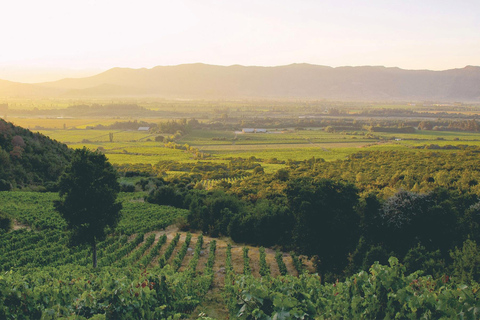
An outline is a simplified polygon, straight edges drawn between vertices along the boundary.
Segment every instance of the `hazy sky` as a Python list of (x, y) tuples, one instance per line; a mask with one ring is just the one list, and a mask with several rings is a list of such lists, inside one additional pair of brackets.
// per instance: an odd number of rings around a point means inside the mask
[(369, 1), (327, 0), (186, 0), (179, 1), (147, 0), (14, 0), (0, 3), (0, 79), (29, 82), (92, 74), (117, 66), (136, 68), (199, 62), (221, 65), (233, 64), (271, 66), (295, 63), (307, 63), (332, 66), (384, 65), (412, 69), (425, 69), (442, 70), (480, 64), (480, 0), (373, 0)]

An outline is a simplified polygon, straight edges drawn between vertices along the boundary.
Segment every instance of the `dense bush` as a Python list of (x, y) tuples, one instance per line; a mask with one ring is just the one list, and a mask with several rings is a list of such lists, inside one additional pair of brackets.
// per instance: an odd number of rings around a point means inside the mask
[(157, 204), (162, 205), (168, 205), (183, 208), (184, 196), (177, 188), (169, 185), (164, 185), (152, 190), (151, 191), (146, 199), (148, 202)]
[(479, 286), (475, 283), (470, 286), (453, 283), (446, 277), (435, 279), (429, 276), (421, 276), (418, 272), (408, 273), (395, 257), (391, 257), (388, 266), (374, 263), (368, 272), (363, 271), (355, 274), (343, 281), (322, 284), (319, 276), (302, 275), (298, 278), (290, 276), (274, 278), (255, 278), (251, 276), (237, 275), (226, 286), (227, 304), (233, 317), (237, 319), (399, 319), (478, 319)]
[[(196, 229), (213, 236), (230, 236), (234, 241), (264, 246), (278, 246), (314, 257), (321, 274), (342, 278), (359, 270), (367, 270), (376, 261), (386, 263), (389, 256), (398, 256), (410, 271), (421, 269), (432, 274), (447, 273), (453, 262), (450, 251), (462, 246), (465, 239), (480, 241), (480, 215), (479, 194), (480, 170), (477, 169), (478, 155), (474, 150), (464, 150), (454, 154), (446, 153), (441, 156), (431, 152), (360, 152), (343, 161), (329, 162), (314, 158), (303, 161), (287, 161), (287, 167), (272, 174), (255, 174), (211, 188), (200, 188), (193, 177), (180, 176), (165, 182), (166, 186), (158, 187), (146, 199), (153, 203), (166, 204), (189, 209), (187, 222), (182, 224), (184, 228)], [(248, 159), (254, 162), (259, 159)]]
[(67, 146), (38, 133), (33, 133), (27, 130), (0, 119), (0, 191), (4, 191), (9, 190), (13, 187), (24, 187), (30, 185), (42, 185), (48, 182), (56, 182), (64, 170), (72, 155), (72, 151)]
[(120, 184), (120, 191), (123, 192), (135, 192), (135, 185), (128, 183), (123, 182), (121, 183)]
[(9, 232), (13, 225), (13, 222), (11, 218), (6, 214), (2, 212), (0, 212), (0, 232)]

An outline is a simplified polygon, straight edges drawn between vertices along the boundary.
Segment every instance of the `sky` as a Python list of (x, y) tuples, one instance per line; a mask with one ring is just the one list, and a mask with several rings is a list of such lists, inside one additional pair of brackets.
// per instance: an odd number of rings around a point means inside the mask
[(128, 0), (17, 0), (0, 3), (0, 79), (24, 82), (37, 82), (92, 75), (114, 67), (149, 68), (160, 65), (175, 65), (187, 63), (203, 63), (219, 65), (275, 66), (296, 63), (306, 63), (336, 67), (347, 66), (380, 65), (408, 69), (444, 70), (472, 65), (480, 66), (480, 1), (476, 0), (288, 0)]

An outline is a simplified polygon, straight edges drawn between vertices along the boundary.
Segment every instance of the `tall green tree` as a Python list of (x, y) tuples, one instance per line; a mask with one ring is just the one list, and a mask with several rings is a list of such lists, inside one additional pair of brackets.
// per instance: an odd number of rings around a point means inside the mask
[(358, 190), (351, 184), (325, 179), (316, 180), (306, 177), (289, 181), (285, 190), (289, 206), (297, 221), (293, 236), (296, 245), (300, 252), (309, 255), (317, 255), (320, 260), (319, 271), (332, 270), (338, 274), (347, 263), (347, 254), (354, 250), (359, 238), (358, 227), (361, 219), (355, 209), (359, 203)]
[(59, 192), (61, 199), (55, 203), (55, 208), (67, 222), (68, 229), (71, 230), (71, 241), (72, 245), (88, 244), (92, 246), (93, 268), (97, 266), (96, 242), (105, 239), (107, 229), (115, 227), (120, 217), (121, 204), (116, 201), (120, 186), (117, 180), (117, 173), (103, 154), (83, 148), (76, 150), (70, 165), (60, 179)]
[(6, 214), (0, 211), (0, 233), (3, 232), (7, 232), (11, 230), (13, 223), (11, 218)]

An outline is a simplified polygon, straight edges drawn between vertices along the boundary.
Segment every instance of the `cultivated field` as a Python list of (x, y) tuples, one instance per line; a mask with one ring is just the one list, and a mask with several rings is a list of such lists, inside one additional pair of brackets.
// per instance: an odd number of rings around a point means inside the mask
[[(144, 287), (152, 286), (164, 276), (168, 277), (161, 283), (171, 296), (164, 297), (169, 304), (165, 314), (194, 314), (214, 309), (217, 319), (229, 318), (224, 300), (217, 294), (224, 289), (228, 263), (232, 267), (233, 273), (239, 275), (247, 273), (256, 277), (265, 276), (264, 270), (260, 270), (260, 265), (266, 265), (270, 278), (288, 274), (297, 278), (299, 273), (293, 259), (298, 257), (272, 250), (236, 244), (227, 239), (215, 239), (196, 233), (179, 232), (171, 223), (185, 215), (186, 210), (146, 203), (136, 194), (122, 194), (120, 198), (123, 204), (122, 217), (115, 231), (102, 242), (98, 243), (98, 270), (91, 269), (91, 248), (85, 246), (74, 248), (67, 246), (67, 236), (63, 230), (65, 225), (53, 208), (53, 202), (58, 196), (52, 193), (0, 192), (0, 210), (16, 218), (15, 231), (0, 235), (0, 269), (8, 273), (0, 279), (12, 286), (23, 286), (17, 290), (28, 300), (37, 303), (34, 309), (59, 316), (73, 313), (84, 316), (112, 311), (103, 302), (107, 296), (130, 300), (132, 291), (139, 301), (146, 300), (137, 308), (146, 308), (145, 315), (149, 314), (150, 303), (158, 303), (157, 307), (163, 305), (157, 300), (151, 302), (145, 295)], [(119, 305), (119, 314), (137, 316), (140, 310), (132, 311)], [(313, 272), (312, 263), (305, 260), (301, 272)], [(61, 292), (61, 297), (55, 293)], [(263, 250), (265, 255), (259, 253)], [(22, 311), (24, 315), (30, 314)]]

